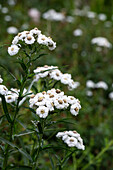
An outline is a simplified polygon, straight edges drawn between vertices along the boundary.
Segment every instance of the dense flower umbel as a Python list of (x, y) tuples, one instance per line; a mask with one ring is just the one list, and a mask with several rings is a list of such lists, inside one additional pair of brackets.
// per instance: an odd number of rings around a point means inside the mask
[(46, 35), (41, 34), (41, 32), (42, 31), (38, 30), (38, 28), (35, 28), (29, 31), (25, 31), (18, 33), (19, 34), (15, 36), (12, 42), (12, 43), (11, 47), (8, 47), (8, 51), (9, 55), (11, 55), (12, 56), (17, 54), (21, 48), (20, 43), (21, 41), (25, 43), (26, 44), (31, 45), (35, 43), (35, 42), (39, 44), (47, 46), (49, 50), (54, 50), (56, 47), (56, 42), (55, 42), (49, 37), (44, 36)]
[(80, 84), (79, 82), (74, 82), (72, 78), (71, 79), (71, 74), (65, 73), (67, 74), (64, 74), (59, 70), (57, 66), (49, 66), (45, 65), (44, 67), (37, 67), (34, 71), (35, 75), (34, 80), (34, 82), (39, 80), (39, 78), (44, 78), (48, 76), (52, 79), (59, 81), (63, 84), (64, 84), (68, 85), (68, 89), (71, 90), (72, 90), (78, 87)]
[(80, 101), (74, 97), (72, 96), (68, 96), (63, 94), (65, 93), (61, 91), (58, 89), (54, 89), (53, 87), (53, 89), (46, 91), (48, 92), (43, 91), (42, 93), (38, 93), (35, 95), (31, 95), (29, 102), (30, 103), (30, 107), (38, 108), (36, 110), (36, 114), (41, 118), (45, 118), (47, 117), (49, 112), (54, 111), (56, 109), (68, 109), (66, 108), (70, 107), (70, 111), (72, 115), (76, 116), (81, 108)]
[(79, 134), (75, 131), (66, 131), (62, 132), (58, 132), (56, 136), (58, 138), (62, 138), (62, 139), (64, 142), (65, 143), (70, 147), (78, 147), (76, 148), (80, 149), (84, 150), (85, 148), (84, 144), (83, 146), (83, 141), (81, 137), (80, 138), (80, 134)]

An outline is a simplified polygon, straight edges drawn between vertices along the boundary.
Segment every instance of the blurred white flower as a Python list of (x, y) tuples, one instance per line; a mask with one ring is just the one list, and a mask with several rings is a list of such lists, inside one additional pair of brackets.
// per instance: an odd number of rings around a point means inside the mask
[(108, 86), (105, 82), (101, 81), (95, 84), (96, 89), (97, 88), (103, 88), (105, 90), (109, 89), (108, 88)]
[(37, 23), (38, 21), (39, 23), (40, 17), (40, 13), (38, 9), (36, 8), (31, 8), (30, 10), (29, 8), (28, 14), (32, 19), (33, 21)]
[(110, 28), (108, 27), (112, 27), (112, 22), (111, 21), (107, 21), (104, 23), (105, 27)]
[(96, 17), (96, 13), (92, 11), (88, 11), (86, 15), (87, 15), (87, 17), (92, 19)]
[(3, 81), (3, 80), (0, 76), (0, 83), (4, 82)]
[(67, 22), (72, 23), (73, 23), (75, 19), (73, 19), (75, 18), (71, 16), (67, 16), (66, 19)]
[(57, 12), (53, 9), (51, 9), (49, 10), (42, 15), (43, 18), (47, 20), (56, 21), (64, 21), (65, 19), (65, 17), (63, 13)]
[(112, 47), (112, 45), (106, 38), (102, 37), (95, 37), (97, 38), (93, 38), (91, 41), (92, 44), (95, 44), (99, 46), (110, 48)]
[(18, 33), (18, 29), (16, 27), (12, 26), (7, 28), (7, 32), (10, 34), (17, 34)]
[(109, 97), (112, 101), (113, 99), (113, 92), (110, 92), (109, 95)]
[(12, 17), (10, 15), (6, 15), (4, 18), (4, 20), (8, 22), (12, 20)]
[(8, 8), (7, 7), (3, 7), (1, 10), (1, 12), (5, 14), (8, 13)]
[(16, 3), (16, 1), (14, 0), (8, 0), (8, 4), (12, 6), (14, 6)]
[(95, 83), (91, 80), (87, 80), (86, 85), (87, 88), (95, 88)]
[(106, 15), (102, 13), (103, 14), (99, 14), (98, 16), (99, 20), (104, 21), (108, 18), (107, 17)]
[(86, 93), (87, 96), (89, 97), (93, 96), (93, 92), (89, 90), (87, 90)]
[(83, 32), (81, 29), (77, 29), (73, 31), (73, 35), (76, 36), (80, 36), (84, 33)]

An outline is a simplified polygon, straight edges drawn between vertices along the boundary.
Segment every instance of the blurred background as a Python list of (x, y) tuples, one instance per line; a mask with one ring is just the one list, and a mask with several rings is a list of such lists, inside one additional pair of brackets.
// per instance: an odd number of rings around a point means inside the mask
[[(16, 62), (16, 57), (10, 57), (7, 52), (7, 47), (10, 46), (13, 37), (18, 33), (25, 30), (29, 30), (35, 27), (39, 28), (45, 35), (52, 37), (57, 44), (57, 48), (53, 51), (48, 53), (48, 55), (43, 60), (42, 58), (35, 64), (34, 68), (45, 65), (58, 65), (62, 72), (72, 74), (72, 78), (80, 83), (80, 86), (73, 91), (68, 91), (67, 87), (60, 86), (64, 90), (67, 95), (73, 95), (81, 101), (82, 108), (78, 116), (74, 118), (76, 123), (75, 129), (80, 133), (82, 138), (83, 138), (86, 149), (85, 151), (77, 151), (76, 158), (77, 165), (76, 169), (81, 169), (85, 167), (90, 170), (97, 169), (106, 169), (113, 170), (113, 146), (109, 144), (113, 139), (113, 0), (41, 0), (0, 0), (0, 63), (6, 67), (17, 77), (19, 77), (21, 70)], [(16, 84), (4, 69), (0, 67), (0, 75), (4, 80), (4, 84), (9, 88), (16, 87)], [(68, 161), (68, 170), (73, 169), (72, 160)], [(50, 164), (46, 162), (48, 168)], [(26, 122), (30, 120), (26, 118)], [(0, 113), (1, 111), (1, 105), (0, 107)]]

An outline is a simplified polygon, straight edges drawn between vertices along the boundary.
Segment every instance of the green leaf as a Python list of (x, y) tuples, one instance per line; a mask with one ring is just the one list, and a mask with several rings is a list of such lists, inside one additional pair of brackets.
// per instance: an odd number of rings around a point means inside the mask
[(7, 167), (12, 170), (14, 169), (15, 170), (31, 170), (33, 168), (29, 166), (20, 165), (20, 166), (17, 165), (16, 167), (16, 165), (12, 167)]
[(32, 61), (34, 61), (45, 55), (48, 55), (46, 54), (40, 54), (40, 55), (33, 59)]
[(51, 155), (50, 154), (49, 152), (49, 158), (51, 163), (52, 169), (53, 170), (55, 170), (55, 168), (53, 160)]
[(2, 104), (5, 115), (9, 123), (12, 123), (12, 121), (7, 108), (7, 104), (4, 96), (0, 94), (0, 96), (2, 99)]
[(33, 133), (35, 132), (33, 131), (23, 131), (18, 134), (16, 134), (12, 137), (18, 137), (26, 135)]
[(17, 83), (19, 87), (21, 86), (21, 82), (18, 80), (16, 80)]
[(24, 156), (31, 161), (32, 161), (32, 159), (30, 155), (25, 151), (24, 150), (19, 148), (14, 144), (5, 139), (0, 137), (0, 140), (5, 143), (6, 143), (12, 147), (18, 150), (18, 152), (19, 152)]
[(27, 128), (20, 120), (16, 118), (15, 120), (25, 129)]
[(13, 78), (15, 81), (17, 80), (15, 76), (4, 66), (1, 64), (0, 63), (0, 67), (4, 68)]

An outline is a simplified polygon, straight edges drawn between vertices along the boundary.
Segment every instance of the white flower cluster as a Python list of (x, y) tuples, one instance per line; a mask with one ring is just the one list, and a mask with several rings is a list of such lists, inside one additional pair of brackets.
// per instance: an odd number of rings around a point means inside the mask
[(34, 78), (34, 81), (38, 81), (40, 77), (41, 78), (44, 78), (48, 76), (52, 79), (59, 81), (63, 84), (68, 85), (68, 89), (71, 90), (72, 90), (78, 87), (80, 84), (79, 82), (74, 82), (71, 77), (71, 74), (66, 73), (64, 74), (59, 70), (57, 66), (49, 66), (45, 65), (44, 67), (37, 67), (34, 71), (35, 75), (36, 74)]
[(63, 13), (57, 12), (53, 9), (51, 9), (49, 10), (42, 15), (43, 18), (47, 20), (56, 21), (63, 21), (65, 19), (65, 15)]
[(11, 47), (8, 47), (8, 51), (9, 55), (14, 56), (12, 55), (16, 55), (19, 51), (19, 49), (21, 48), (21, 44), (20, 46), (19, 42), (22, 41), (26, 44), (31, 45), (35, 43), (36, 41), (39, 44), (47, 46), (49, 49), (50, 50), (54, 50), (56, 47), (56, 42), (55, 42), (49, 37), (44, 36), (46, 35), (41, 34), (41, 31), (37, 28), (35, 28), (29, 31), (24, 31), (20, 33), (18, 33), (18, 35), (13, 38), (15, 39), (13, 39)]
[[(12, 88), (9, 90), (5, 87), (7, 86), (1, 85), (0, 86), (0, 94), (5, 96), (6, 103), (11, 103), (15, 102), (15, 104), (17, 100), (19, 95), (20, 90), (16, 89), (17, 88)], [(27, 94), (27, 90), (25, 89), (24, 88), (23, 95)], [(30, 96), (30, 95), (27, 96), (23, 98), (23, 99)], [(28, 93), (33, 93), (31, 91)], [(1, 99), (0, 97), (0, 101), (1, 103)]]
[(36, 108), (36, 114), (41, 118), (46, 118), (48, 116), (49, 112), (54, 111), (56, 109), (68, 109), (66, 108), (70, 107), (70, 111), (72, 115), (76, 116), (79, 112), (79, 109), (81, 109), (80, 101), (74, 97), (72, 96), (70, 96), (64, 95), (64, 92), (58, 89), (54, 89), (54, 88), (50, 90), (49, 89), (46, 93), (45, 91), (38, 93), (35, 95), (31, 95), (29, 102), (30, 103), (29, 105), (31, 108), (34, 107)]
[(62, 138), (62, 139), (64, 142), (65, 143), (70, 147), (77, 147), (79, 149), (85, 150), (85, 146), (83, 145), (83, 141), (81, 137), (80, 138), (80, 134), (75, 131), (65, 131), (63, 132), (58, 132), (56, 136), (58, 138)]
[(113, 48), (112, 47), (112, 45), (106, 38), (102, 37), (95, 37), (97, 38), (93, 38), (91, 41), (92, 44), (95, 44), (101, 47)]
[(109, 89), (108, 88), (108, 85), (103, 81), (99, 81), (98, 83), (94, 83), (92, 80), (88, 80), (86, 83), (86, 87), (89, 88), (101, 88), (105, 90)]

